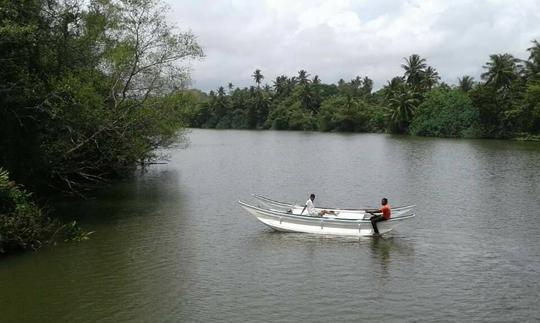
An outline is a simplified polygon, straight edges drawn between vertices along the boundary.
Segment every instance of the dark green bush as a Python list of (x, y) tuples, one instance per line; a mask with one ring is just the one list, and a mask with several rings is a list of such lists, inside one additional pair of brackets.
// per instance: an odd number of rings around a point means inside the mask
[(473, 106), (467, 94), (457, 89), (438, 88), (428, 92), (425, 100), (415, 111), (413, 120), (410, 126), (410, 132), (415, 135), (424, 136), (447, 137), (476, 137), (478, 133), (477, 129), (479, 122), (479, 112), (477, 108)]
[(43, 213), (37, 206), (33, 200), (31, 194), (27, 192), (20, 186), (9, 179), (8, 172), (0, 168), (0, 254), (23, 250), (37, 250), (51, 235), (56, 226), (54, 222)]

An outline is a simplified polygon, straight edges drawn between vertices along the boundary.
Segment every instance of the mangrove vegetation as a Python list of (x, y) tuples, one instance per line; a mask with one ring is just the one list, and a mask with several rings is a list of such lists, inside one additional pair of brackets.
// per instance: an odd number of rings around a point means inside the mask
[[(82, 195), (106, 181), (126, 176), (138, 165), (143, 165), (158, 159), (156, 148), (168, 146), (178, 141), (179, 131), (187, 124), (181, 111), (185, 101), (191, 100), (192, 94), (183, 92), (189, 82), (189, 70), (184, 63), (188, 60), (201, 58), (204, 54), (193, 33), (180, 31), (165, 21), (166, 7), (159, 0), (63, 0), (28, 0), (22, 1), (0, 0), (0, 168), (0, 253), (18, 249), (36, 249), (52, 231), (53, 221), (49, 221), (26, 190), (34, 191), (37, 198), (52, 192), (63, 192), (75, 195)], [(75, 226), (68, 226), (69, 231), (77, 233)]]

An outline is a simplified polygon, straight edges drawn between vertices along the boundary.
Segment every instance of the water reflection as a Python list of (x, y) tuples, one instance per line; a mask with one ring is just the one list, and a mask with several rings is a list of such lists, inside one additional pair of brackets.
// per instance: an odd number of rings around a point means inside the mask
[(383, 280), (389, 276), (391, 270), (397, 268), (392, 268), (392, 259), (396, 257), (398, 266), (403, 266), (403, 262), (408, 259), (413, 259), (414, 255), (414, 244), (399, 237), (391, 234), (386, 236), (373, 238), (369, 238), (369, 245), (374, 262), (378, 264), (380, 269), (381, 277)]
[[(82, 243), (61, 244), (54, 248), (44, 250), (36, 254), (25, 254), (10, 260), (17, 264), (17, 276), (23, 279), (1, 280), (0, 308), (3, 320), (15, 322), (22, 314), (16, 309), (25, 308), (24, 318), (39, 318), (42, 312), (46, 312), (62, 321), (76, 322), (95, 321), (95, 317), (107, 317), (112, 321), (129, 318), (136, 321), (137, 316), (132, 316), (137, 307), (144, 306), (148, 309), (156, 309), (169, 297), (183, 297), (182, 284), (171, 285), (168, 275), (185, 267), (170, 256), (177, 252), (176, 242), (180, 228), (187, 226), (184, 210), (184, 200), (177, 171), (152, 169), (144, 175), (115, 185), (97, 193), (89, 199), (58, 206), (57, 212), (64, 212), (66, 216), (77, 214), (85, 229), (95, 231), (90, 240)], [(36, 292), (18, 298), (17, 306), (4, 307), (4, 298), (19, 294), (22, 282)], [(4, 267), (0, 275), (6, 277), (15, 274)], [(39, 274), (35, 274), (35, 268), (39, 268)]]
[(383, 278), (388, 276), (388, 269), (390, 261), (390, 250), (394, 242), (392, 238), (376, 237), (372, 239), (371, 244), (372, 253), (380, 265), (381, 271)]

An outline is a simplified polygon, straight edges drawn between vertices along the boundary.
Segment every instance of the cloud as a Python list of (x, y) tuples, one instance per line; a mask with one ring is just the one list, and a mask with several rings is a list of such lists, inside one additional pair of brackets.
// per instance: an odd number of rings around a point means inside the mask
[(496, 0), (425, 1), (413, 0), (350, 1), (346, 0), (329, 1), (313, 0), (297, 1), (275, 0), (258, 1), (242, 0), (218, 1), (202, 0), (180, 2), (170, 1), (171, 11), (168, 17), (182, 29), (191, 29), (197, 36), (206, 53), (206, 59), (193, 64), (194, 87), (209, 90), (231, 82), (237, 86), (248, 86), (254, 84), (251, 75), (256, 68), (261, 69), (265, 77), (264, 81), (270, 83), (277, 76), (283, 74), (293, 76), (301, 69), (307, 70), (312, 76), (317, 75), (326, 83), (335, 83), (341, 78), (348, 80), (358, 75), (371, 77), (378, 88), (394, 76), (403, 74), (400, 65), (405, 57), (416, 53), (427, 59), (428, 63), (436, 68), (444, 81), (454, 84), (458, 76), (471, 75), (478, 79), (483, 65), (492, 53), (510, 53), (520, 58), (526, 58), (531, 39), (540, 39), (540, 2), (533, 0), (514, 1)]

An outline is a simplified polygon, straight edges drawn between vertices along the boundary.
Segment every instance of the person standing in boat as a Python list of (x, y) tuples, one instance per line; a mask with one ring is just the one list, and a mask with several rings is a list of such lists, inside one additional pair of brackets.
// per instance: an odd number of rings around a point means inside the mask
[[(377, 222), (380, 222), (388, 220), (391, 218), (391, 209), (389, 204), (387, 198), (382, 198), (381, 203), (382, 207), (380, 209), (372, 211), (366, 210), (366, 212), (372, 214), (371, 218), (370, 219), (375, 235), (379, 235), (379, 231), (377, 226)], [(374, 214), (377, 213), (379, 214)]]
[(301, 215), (303, 214), (306, 209), (309, 216), (322, 216), (326, 214), (335, 214), (335, 212), (326, 210), (321, 210), (319, 213), (315, 208), (313, 202), (315, 198), (315, 194), (311, 194), (308, 200), (307, 201), (305, 206), (301, 213)]

